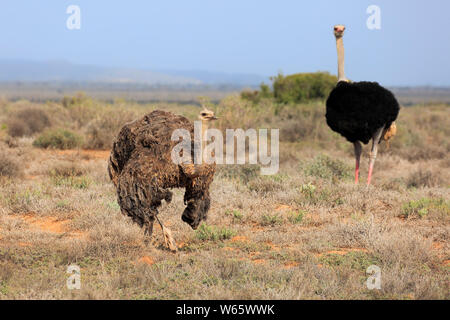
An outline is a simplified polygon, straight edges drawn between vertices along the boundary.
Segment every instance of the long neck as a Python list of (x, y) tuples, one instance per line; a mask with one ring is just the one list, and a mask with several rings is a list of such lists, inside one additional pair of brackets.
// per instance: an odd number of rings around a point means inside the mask
[(206, 133), (208, 129), (209, 125), (209, 121), (207, 120), (202, 120), (202, 151), (203, 151), (206, 145), (207, 140)]
[(341, 81), (348, 81), (345, 76), (344, 67), (344, 62), (345, 58), (343, 41), (343, 37), (338, 37), (340, 38), (336, 38), (336, 43), (338, 59), (338, 82)]

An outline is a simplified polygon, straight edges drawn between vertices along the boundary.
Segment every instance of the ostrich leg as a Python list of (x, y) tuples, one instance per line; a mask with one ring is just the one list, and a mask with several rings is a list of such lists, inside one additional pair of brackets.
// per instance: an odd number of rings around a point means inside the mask
[(361, 142), (357, 141), (355, 142), (354, 143), (354, 148), (356, 164), (355, 165), (355, 184), (358, 184), (359, 176), (359, 171), (360, 161), (362, 150)]
[(159, 224), (162, 230), (164, 238), (165, 243), (171, 251), (176, 252), (177, 250), (176, 242), (175, 241), (170, 230), (162, 224), (162, 223), (158, 217), (159, 216), (155, 216), (157, 221)]
[(147, 237), (151, 238), (152, 237), (153, 231), (154, 220), (152, 220), (147, 222), (144, 230), (144, 234), (149, 236)]
[(378, 144), (379, 144), (382, 134), (384, 127), (380, 127), (375, 133), (372, 138), (372, 147), (370, 155), (369, 166), (368, 177), (367, 182), (367, 186), (369, 186), (371, 181), (372, 174), (374, 165), (377, 155)]

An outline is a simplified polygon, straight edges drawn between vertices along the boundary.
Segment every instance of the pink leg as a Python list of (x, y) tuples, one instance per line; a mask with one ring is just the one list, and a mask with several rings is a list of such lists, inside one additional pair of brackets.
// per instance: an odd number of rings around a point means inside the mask
[(375, 133), (372, 139), (373, 143), (372, 144), (372, 149), (370, 154), (369, 167), (367, 183), (367, 187), (368, 186), (370, 185), (373, 171), (374, 164), (377, 156), (377, 153), (378, 145), (380, 141), (384, 127), (381, 128)]
[(354, 142), (354, 143), (355, 161), (356, 159), (355, 168), (355, 184), (358, 184), (359, 176), (360, 159), (361, 155), (362, 149), (361, 145), (359, 141)]
[[(368, 177), (367, 184), (368, 185), (370, 185), (371, 181), (372, 173), (373, 171), (374, 161), (373, 162), (371, 161), (369, 165)], [(372, 159), (374, 160), (376, 159)]]

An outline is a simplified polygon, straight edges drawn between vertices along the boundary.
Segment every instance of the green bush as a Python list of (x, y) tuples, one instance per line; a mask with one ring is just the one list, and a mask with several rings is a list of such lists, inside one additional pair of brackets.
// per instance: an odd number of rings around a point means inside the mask
[(303, 221), (304, 215), (305, 213), (301, 210), (294, 212), (290, 212), (288, 217), (289, 221), (293, 224), (299, 224)]
[(195, 234), (198, 240), (209, 240), (213, 241), (230, 239), (232, 237), (236, 234), (235, 231), (228, 229), (224, 227), (223, 228), (219, 228), (214, 226), (209, 226), (204, 223), (199, 226), (198, 230), (196, 230)]
[(414, 217), (414, 216), (422, 218), (426, 217), (429, 213), (435, 213), (440, 214), (447, 217), (450, 213), (450, 204), (442, 198), (436, 199), (425, 198), (421, 198), (423, 199), (409, 201), (402, 206), (401, 212), (401, 216), (406, 217), (404, 218), (410, 217)]
[(52, 129), (44, 132), (33, 142), (33, 146), (43, 148), (66, 149), (70, 149), (80, 147), (82, 143), (82, 137), (68, 130), (64, 129)]
[(300, 73), (287, 76), (286, 77), (280, 74), (273, 79), (273, 91), (276, 101), (282, 103), (298, 103), (307, 101), (313, 99), (325, 99), (329, 94), (331, 90), (335, 87), (337, 80), (336, 76), (331, 75), (326, 72), (318, 72), (314, 73)]

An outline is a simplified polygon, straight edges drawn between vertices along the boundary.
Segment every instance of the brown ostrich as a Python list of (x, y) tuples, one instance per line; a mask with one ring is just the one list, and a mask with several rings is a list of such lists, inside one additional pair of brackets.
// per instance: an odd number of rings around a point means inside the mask
[[(108, 173), (117, 190), (118, 201), (122, 214), (130, 217), (140, 226), (145, 228), (145, 233), (151, 237), (155, 218), (163, 230), (166, 243), (171, 250), (177, 250), (169, 229), (165, 228), (158, 217), (158, 209), (164, 199), (168, 204), (172, 198), (171, 188), (185, 188), (184, 203), (187, 205), (182, 215), (182, 220), (190, 225), (193, 229), (197, 228), (201, 221), (206, 219), (210, 204), (209, 188), (215, 172), (215, 164), (177, 164), (172, 161), (171, 154), (172, 150), (180, 141), (171, 141), (172, 132), (177, 129), (186, 129), (191, 135), (191, 156), (194, 160), (194, 125), (187, 118), (160, 110), (156, 110), (135, 121), (126, 124), (119, 133), (113, 145), (108, 166)], [(204, 108), (201, 112), (199, 118), (202, 122), (202, 135), (206, 131), (210, 122), (216, 119), (213, 112)]]

